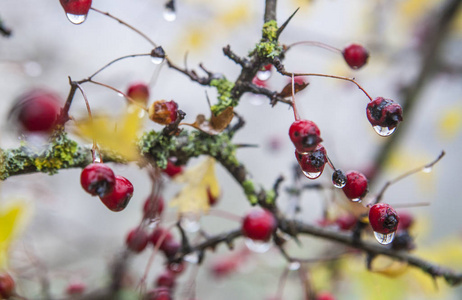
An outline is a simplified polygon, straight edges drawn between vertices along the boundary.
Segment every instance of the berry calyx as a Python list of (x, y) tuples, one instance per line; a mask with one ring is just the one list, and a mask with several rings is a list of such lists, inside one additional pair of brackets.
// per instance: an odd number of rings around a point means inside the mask
[(389, 234), (397, 230), (400, 218), (396, 211), (388, 204), (383, 203), (379, 203), (372, 206), (369, 211), (369, 221), (372, 228), (375, 232), (382, 234)]
[(128, 248), (134, 252), (139, 253), (143, 251), (146, 247), (148, 243), (148, 236), (146, 232), (146, 231), (141, 228), (136, 228), (131, 230), (128, 234), (126, 238), (126, 244)]
[(350, 171), (346, 173), (346, 178), (347, 178), (345, 186), (342, 188), (346, 196), (350, 199), (354, 201), (358, 201), (366, 195), (368, 191), (368, 182), (366, 177), (362, 173), (355, 171)]
[(12, 277), (7, 273), (0, 273), (0, 299), (7, 299), (13, 295), (15, 286), (15, 283)]
[(302, 154), (295, 150), (295, 155), (298, 162), (305, 176), (310, 179), (315, 179), (319, 177), (322, 173), (324, 169), (325, 165), (327, 161), (327, 154), (325, 148), (320, 144), (318, 144), (314, 151), (306, 154)]
[(179, 166), (169, 159), (167, 163), (167, 164), (166, 168), (161, 171), (170, 177), (170, 178), (174, 177), (179, 174), (183, 172), (183, 166)]
[(176, 102), (172, 100), (170, 101), (162, 100), (158, 100), (153, 103), (149, 108), (148, 112), (149, 114), (149, 118), (155, 122), (162, 125), (167, 125), (171, 123), (176, 121), (177, 118), (178, 106)]
[(402, 107), (397, 103), (392, 100), (381, 97), (377, 97), (377, 98), (370, 102), (368, 104), (366, 109), (367, 117), (372, 126), (377, 126), (381, 128), (387, 128), (388, 132), (391, 131), (389, 134), (391, 134), (398, 124), (403, 120), (402, 115)]
[(369, 53), (368, 52), (362, 45), (356, 44), (352, 44), (346, 47), (345, 47), (343, 51), (342, 52), (344, 58), (348, 65), (353, 69), (358, 69), (365, 65), (366, 64), (369, 57)]
[(100, 197), (101, 201), (112, 211), (117, 212), (123, 210), (128, 204), (133, 194), (134, 190), (132, 183), (129, 180), (122, 176), (115, 176), (115, 183), (113, 191), (103, 197)]
[(315, 150), (316, 146), (323, 140), (320, 137), (320, 130), (314, 122), (307, 120), (298, 120), (293, 122), (289, 129), (289, 136), (295, 147), (298, 152), (303, 154)]
[(153, 219), (161, 215), (164, 209), (164, 201), (163, 197), (159, 196), (157, 197), (153, 196), (149, 196), (145, 201), (143, 207), (144, 218), (151, 219)]
[(270, 238), (277, 225), (276, 219), (271, 212), (265, 209), (254, 209), (247, 214), (244, 218), (242, 224), (242, 231), (244, 236), (249, 238), (253, 240), (264, 241), (268, 241)]
[(127, 96), (139, 103), (146, 105), (148, 101), (149, 97), (149, 87), (144, 83), (138, 82), (140, 83), (134, 83), (129, 86), (127, 92)]
[(115, 175), (111, 168), (106, 165), (102, 163), (93, 163), (88, 165), (83, 169), (80, 177), (80, 181), (82, 186), (84, 190), (94, 196), (98, 196), (103, 197), (107, 195), (113, 191), (116, 181)]
[(48, 133), (54, 129), (61, 106), (61, 100), (56, 94), (50, 91), (39, 89), (35, 89), (20, 96), (17, 103), (12, 109), (10, 113), (12, 115), (16, 118), (21, 128), (24, 132), (35, 133)]

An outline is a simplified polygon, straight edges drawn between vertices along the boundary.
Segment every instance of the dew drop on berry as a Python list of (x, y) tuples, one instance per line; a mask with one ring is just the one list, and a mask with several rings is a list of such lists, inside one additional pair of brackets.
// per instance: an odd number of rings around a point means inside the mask
[(432, 171), (433, 167), (431, 166), (427, 167), (424, 167), (422, 170), (422, 172), (426, 173), (430, 173)]
[(338, 170), (335, 170), (332, 176), (332, 180), (333, 184), (336, 188), (342, 188), (346, 185), (347, 181), (347, 179), (345, 174), (342, 170), (336, 169)]
[(292, 271), (294, 271), (299, 270), (301, 266), (300, 262), (294, 261), (295, 262), (291, 262), (288, 266), (288, 269)]
[(70, 22), (77, 25), (83, 23), (86, 19), (87, 15), (78, 15), (67, 13), (67, 17)]
[(163, 16), (166, 21), (171, 22), (175, 21), (176, 19), (176, 13), (173, 8), (167, 7), (166, 7), (163, 12)]
[(320, 172), (307, 172), (302, 170), (303, 174), (308, 178), (311, 179), (315, 179), (319, 177), (322, 173), (322, 171)]
[(355, 202), (360, 203), (361, 202), (361, 198), (354, 198), (349, 200), (353, 201), (351, 202)]
[(271, 241), (267, 241), (255, 240), (249, 238), (245, 238), (245, 243), (248, 249), (254, 252), (259, 253), (264, 253), (268, 251), (271, 247), (272, 244)]
[(180, 222), (181, 227), (187, 232), (192, 233), (198, 232), (201, 226), (200, 223), (200, 214), (194, 213), (188, 213), (182, 215)]
[(271, 76), (271, 70), (259, 70), (256, 75), (259, 80), (264, 81), (268, 80)]
[(378, 125), (373, 127), (374, 129), (379, 135), (384, 137), (387, 136), (391, 135), (396, 129), (396, 127), (390, 129), (387, 127), (385, 127), (379, 126)]
[(164, 60), (164, 58), (162, 57), (155, 57), (151, 56), (151, 60), (153, 64), (158, 65), (160, 65)]
[(199, 261), (199, 254), (197, 252), (193, 252), (184, 256), (183, 260), (192, 264), (197, 264)]
[(380, 244), (385, 245), (390, 244), (393, 240), (395, 236), (395, 232), (392, 232), (388, 234), (382, 234), (374, 231), (374, 235), (376, 239)]

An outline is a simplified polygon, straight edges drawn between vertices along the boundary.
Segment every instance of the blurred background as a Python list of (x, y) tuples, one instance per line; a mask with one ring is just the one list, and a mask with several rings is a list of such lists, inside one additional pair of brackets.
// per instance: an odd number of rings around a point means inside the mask
[[(396, 131), (402, 131), (380, 175), (370, 189), (370, 194), (377, 193), (385, 182), (409, 170), (434, 160), (444, 148), (446, 155), (428, 174), (421, 172), (390, 187), (382, 200), (399, 208), (424, 203), (429, 205), (401, 209), (414, 215), (415, 254), (462, 271), (462, 204), (458, 183), (460, 179), (462, 135), (462, 16), (459, 12), (438, 36), (445, 37), (440, 41), (428, 38), (440, 18), (442, 8), (447, 1), (433, 0), (350, 1), (290, 0), (278, 2), (277, 12), (278, 24), (282, 24), (296, 9), (300, 9), (279, 39), (285, 45), (300, 41), (319, 41), (341, 49), (353, 42), (363, 44), (370, 52), (368, 64), (359, 70), (351, 70), (340, 54), (320, 48), (300, 45), (287, 53), (285, 63), (287, 71), (320, 73), (354, 77), (373, 98), (380, 96), (402, 103), (407, 88), (412, 87), (426, 62), (425, 55), (436, 41), (440, 46), (425, 82), (419, 88), (412, 111), (404, 111), (404, 121)], [(113, 213), (82, 190), (79, 180), (81, 170), (64, 170), (53, 176), (35, 174), (10, 177), (0, 185), (0, 207), (19, 198), (27, 203), (28, 217), (11, 246), (7, 265), (18, 277), (18, 291), (32, 299), (40, 299), (40, 282), (43, 275), (50, 279), (52, 295), (59, 299), (69, 282), (82, 280), (91, 291), (107, 283), (109, 262), (123, 250), (126, 233), (141, 221), (143, 204), (151, 189), (148, 173), (135, 164), (121, 165), (111, 164), (115, 172), (126, 177), (134, 184), (135, 192), (130, 204), (123, 212)], [(150, 53), (151, 45), (133, 31), (94, 11), (89, 12), (87, 20), (81, 26), (69, 23), (59, 1), (2, 0), (0, 4), (0, 20), (13, 31), (11, 37), (0, 39), (0, 88), (2, 93), (0, 143), (1, 148), (17, 147), (23, 140), (7, 115), (16, 98), (25, 91), (38, 87), (53, 90), (65, 99), (69, 90), (69, 76), (74, 80), (84, 79), (113, 59), (129, 54)], [(224, 1), (184, 0), (176, 1), (176, 19), (168, 22), (164, 17), (164, 0), (93, 0), (93, 7), (111, 13), (142, 31), (163, 48), (171, 60), (182, 66), (187, 52), (187, 67), (198, 70), (199, 63), (233, 81), (241, 69), (221, 52), (228, 43), (237, 55), (246, 55), (261, 38), (264, 1)], [(346, 170), (370, 171), (378, 151), (387, 139), (377, 135), (365, 116), (366, 96), (351, 83), (333, 79), (314, 77), (308, 79), (310, 85), (295, 97), (301, 116), (317, 123), (322, 133), (323, 143), (336, 167)], [(280, 191), (293, 184), (294, 150), (287, 133), (294, 116), (288, 106), (281, 104), (271, 107), (267, 98), (246, 93), (235, 110), (246, 120), (246, 126), (235, 135), (235, 143), (257, 144), (257, 148), (238, 149), (238, 159), (246, 165), (254, 181), (269, 189), (280, 174), (286, 178)], [(436, 287), (427, 275), (402, 268), (386, 275), (367, 272), (364, 256), (351, 256), (343, 259), (334, 277), (326, 262), (309, 264), (308, 273), (317, 289), (330, 291), (339, 299), (462, 299), (462, 288), (451, 288), (439, 281)], [(263, 254), (242, 254), (247, 260), (234, 271), (219, 277), (211, 271), (215, 262), (225, 259), (232, 253), (222, 245), (209, 254), (196, 276), (193, 263), (179, 280), (174, 299), (190, 299), (192, 278), (196, 278), (196, 299), (267, 299), (276, 293), (279, 279), (287, 264), (275, 248)], [(151, 87), (150, 102), (161, 99), (175, 100), (186, 114), (185, 122), (193, 122), (198, 113), (209, 114), (205, 90), (214, 104), (217, 90), (198, 85), (179, 72), (153, 64), (148, 56), (123, 60), (100, 73), (95, 79), (123, 91), (133, 82), (144, 81)], [(340, 191), (308, 191), (302, 195), (299, 219), (311, 223), (320, 222), (325, 203), (336, 203), (341, 211), (353, 210)], [(217, 164), (217, 176), (223, 192), (216, 209), (242, 216), (250, 207), (242, 190), (222, 167)], [(88, 83), (83, 86), (93, 111), (117, 116), (123, 113), (126, 103), (114, 91)], [(294, 243), (289, 248), (294, 255), (305, 258), (320, 258), (326, 249), (339, 246), (315, 238), (303, 238), (302, 249)], [(210, 235), (237, 228), (238, 223), (211, 215), (201, 217), (202, 228)], [(302, 287), (297, 271), (290, 271), (282, 299), (302, 299)], [(134, 287), (146, 269), (151, 249), (133, 258), (129, 268)], [(77, 93), (70, 112), (75, 119), (86, 117), (85, 103)], [(274, 70), (267, 87), (279, 91), (289, 82)], [(182, 187), (165, 178), (164, 197), (168, 202)], [(149, 272), (148, 286), (161, 271), (163, 260), (158, 256)], [(177, 219), (176, 208), (168, 205), (164, 222), (170, 224)], [(331, 172), (327, 169), (316, 182), (330, 184)], [(289, 196), (282, 192), (278, 203), (282, 209), (287, 208)], [(245, 253), (243, 239), (237, 239), (235, 253)], [(146, 119), (146, 130), (163, 128)], [(204, 158), (190, 160), (188, 166), (193, 166)], [(135, 297), (127, 291), (127, 300)]]

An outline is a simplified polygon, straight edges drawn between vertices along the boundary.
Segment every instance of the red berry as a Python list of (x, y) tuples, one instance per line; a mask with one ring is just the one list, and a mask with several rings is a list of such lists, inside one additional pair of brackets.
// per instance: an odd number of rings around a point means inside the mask
[(176, 262), (172, 262), (167, 264), (167, 269), (171, 272), (177, 275), (182, 273), (185, 270), (186, 266), (184, 262), (182, 261), (178, 263)]
[(73, 282), (68, 285), (66, 289), (66, 294), (71, 295), (79, 295), (83, 294), (86, 288), (86, 286), (84, 283), (80, 282)]
[(115, 212), (123, 210), (128, 204), (133, 194), (134, 190), (133, 186), (129, 180), (122, 176), (115, 176), (115, 183), (113, 191), (105, 196), (100, 198), (103, 203), (106, 207)]
[(167, 258), (173, 258), (177, 253), (180, 250), (181, 246), (179, 242), (172, 238), (173, 239), (166, 240), (162, 245), (161, 249), (164, 253)]
[(260, 80), (257, 76), (255, 76), (252, 81), (253, 84), (259, 87), (261, 87), (266, 88), (268, 85), (267, 81)]
[(368, 51), (362, 46), (357, 44), (352, 44), (348, 46), (342, 51), (342, 53), (344, 58), (348, 65), (353, 69), (358, 69), (360, 68), (367, 63), (367, 62), (369, 55)]
[(379, 203), (372, 206), (369, 211), (369, 221), (372, 228), (375, 232), (382, 234), (388, 234), (396, 231), (397, 230), (400, 219), (397, 213), (390, 205), (383, 203)]
[(150, 291), (146, 294), (146, 300), (172, 300), (171, 294), (171, 290), (165, 287), (159, 287), (155, 289)]
[(166, 287), (170, 289), (171, 289), (174, 287), (175, 283), (175, 274), (167, 270), (158, 277), (156, 281), (156, 286), (159, 287)]
[(230, 274), (231, 273), (235, 272), (238, 267), (238, 261), (235, 257), (232, 257), (224, 259), (214, 262), (211, 267), (211, 271), (215, 277), (222, 278)]
[(83, 169), (80, 177), (80, 181), (82, 186), (84, 190), (94, 196), (98, 196), (103, 197), (107, 195), (113, 191), (116, 181), (115, 175), (111, 168), (106, 165), (102, 163), (93, 163), (88, 165)]
[(347, 180), (345, 186), (342, 188), (345, 194), (349, 199), (353, 200), (357, 200), (361, 199), (367, 194), (368, 190), (368, 183), (367, 179), (362, 173), (355, 171), (350, 171), (346, 173)]
[(210, 190), (210, 187), (208, 187), (207, 190), (208, 202), (210, 206), (212, 206), (216, 205), (219, 199), (219, 197), (217, 197), (213, 196)]
[(253, 240), (265, 241), (269, 240), (273, 232), (276, 228), (276, 219), (270, 211), (263, 209), (254, 209), (247, 214), (243, 219), (242, 228), (243, 235)]
[(155, 248), (160, 241), (162, 237), (162, 241), (159, 247), (161, 249), (162, 249), (166, 241), (174, 239), (171, 233), (165, 229), (161, 227), (157, 227), (151, 234), (150, 233), (149, 240)]
[(350, 214), (344, 214), (346, 215), (342, 215), (336, 218), (335, 222), (338, 226), (340, 230), (342, 230), (346, 231), (350, 230), (355, 226), (357, 222), (357, 218), (354, 216)]
[(23, 131), (33, 133), (48, 133), (54, 129), (61, 106), (61, 100), (56, 94), (50, 91), (39, 89), (34, 89), (22, 95), (18, 98), (17, 102), (10, 112), (10, 116), (13, 116), (18, 122)]
[(145, 218), (152, 219), (156, 217), (161, 215), (164, 209), (164, 201), (163, 197), (160, 196), (156, 197), (151, 195), (146, 199), (143, 207), (144, 217)]
[(149, 97), (149, 87), (144, 83), (138, 82), (140, 83), (134, 83), (129, 86), (127, 92), (127, 96), (128, 96), (134, 100), (143, 104), (147, 104)]
[(325, 148), (320, 144), (318, 144), (314, 151), (306, 154), (302, 154), (295, 150), (295, 155), (300, 166), (300, 167), (307, 178), (314, 179), (319, 177), (323, 171), (325, 165), (327, 161), (327, 154)]
[(171, 123), (176, 121), (177, 117), (178, 106), (176, 102), (172, 100), (170, 101), (162, 100), (158, 100), (153, 103), (149, 108), (149, 118), (155, 122), (163, 125), (167, 125)]
[(297, 151), (301, 153), (305, 153), (313, 151), (316, 147), (322, 140), (320, 137), (320, 130), (314, 122), (307, 120), (299, 120), (294, 122), (293, 122), (289, 129), (289, 136), (295, 147)]
[(377, 98), (370, 102), (368, 104), (366, 109), (367, 117), (372, 126), (378, 126), (388, 128), (389, 131), (397, 127), (398, 124), (403, 120), (402, 115), (402, 107), (397, 103), (392, 100), (381, 97), (377, 97)]
[(322, 292), (317, 295), (316, 300), (335, 300), (335, 298), (331, 293), (327, 292)]
[(4, 299), (3, 298), (7, 299), (13, 295), (15, 286), (15, 283), (12, 277), (7, 273), (0, 273), (0, 299)]
[(162, 171), (170, 177), (174, 177), (179, 174), (183, 172), (183, 166), (179, 166), (174, 163), (170, 160), (168, 160), (166, 168)]
[(78, 15), (87, 15), (92, 3), (92, 0), (60, 0), (60, 2), (63, 8), (67, 14)]
[(127, 236), (126, 240), (126, 244), (129, 249), (137, 253), (139, 253), (143, 251), (146, 247), (148, 243), (148, 236), (146, 232), (141, 228), (136, 228), (131, 230)]
[(413, 225), (414, 221), (414, 217), (410, 214), (406, 212), (400, 212), (399, 215), (400, 219), (398, 227), (398, 230), (407, 230)]

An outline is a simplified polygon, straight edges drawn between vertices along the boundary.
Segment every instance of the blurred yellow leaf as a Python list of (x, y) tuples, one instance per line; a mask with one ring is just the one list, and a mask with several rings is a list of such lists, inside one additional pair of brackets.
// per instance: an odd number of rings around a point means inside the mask
[(220, 193), (220, 189), (215, 172), (215, 158), (208, 157), (196, 166), (189, 168), (181, 174), (177, 176), (173, 179), (177, 182), (186, 184), (178, 194), (172, 199), (171, 204), (173, 206), (177, 206), (180, 214), (187, 213), (200, 213), (202, 212), (207, 213), (209, 209), (209, 203), (207, 191), (208, 189), (213, 197), (219, 197)]
[(104, 150), (110, 150), (122, 156), (128, 160), (136, 160), (138, 157), (138, 153), (135, 142), (137, 137), (137, 133), (141, 127), (142, 118), (140, 118), (141, 113), (141, 109), (135, 109), (131, 106), (119, 119), (115, 120), (107, 116), (94, 116), (92, 120), (88, 119), (77, 122), (77, 134), (82, 137), (86, 138), (90, 140), (95, 140), (98, 145)]
[(246, 1), (236, 5), (230, 9), (225, 11), (225, 13), (224, 13), (218, 17), (218, 21), (224, 25), (226, 27), (234, 27), (249, 19), (250, 17), (249, 9), (249, 5), (247, 1)]
[(11, 203), (0, 207), (0, 269), (6, 266), (7, 260), (7, 253), (10, 245), (12, 241), (17, 234), (22, 225), (23, 225), (26, 214), (26, 204), (22, 201), (15, 201)]
[(447, 139), (455, 138), (459, 134), (462, 129), (462, 106), (457, 106), (455, 107), (451, 107), (446, 110), (442, 114), (439, 119), (439, 135)]

